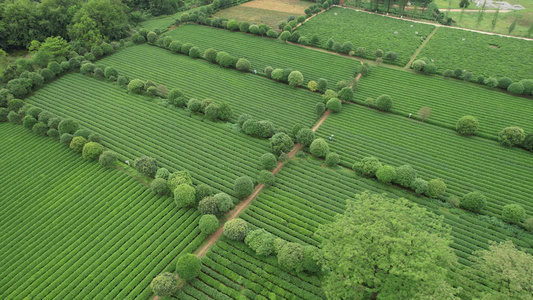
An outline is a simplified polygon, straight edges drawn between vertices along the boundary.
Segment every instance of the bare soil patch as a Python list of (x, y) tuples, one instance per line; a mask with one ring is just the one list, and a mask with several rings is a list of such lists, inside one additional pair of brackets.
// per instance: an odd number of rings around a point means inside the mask
[(304, 9), (308, 7), (313, 3), (296, 0), (287, 0), (283, 1), (279, 0), (255, 0), (240, 5), (246, 7), (251, 7), (276, 11), (304, 15)]

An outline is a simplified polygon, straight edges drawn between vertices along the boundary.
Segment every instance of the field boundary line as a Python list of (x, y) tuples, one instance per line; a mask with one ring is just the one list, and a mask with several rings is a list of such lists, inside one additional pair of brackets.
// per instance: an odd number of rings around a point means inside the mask
[(408, 62), (404, 68), (404, 69), (408, 69), (409, 67), (413, 62), (421, 51), (432, 37), (437, 31), (439, 28), (440, 27), (435, 27), (433, 31), (429, 34), (414, 53), (411, 58)]

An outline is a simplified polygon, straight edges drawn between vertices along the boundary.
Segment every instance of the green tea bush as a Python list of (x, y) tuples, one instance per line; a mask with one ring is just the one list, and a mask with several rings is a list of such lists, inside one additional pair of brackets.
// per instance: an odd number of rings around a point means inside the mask
[(325, 157), (329, 152), (329, 146), (327, 142), (322, 138), (318, 138), (313, 141), (310, 146), (310, 150), (311, 154), (317, 157)]
[(510, 204), (504, 206), (502, 212), (502, 219), (507, 222), (509, 223), (516, 224), (520, 224), (526, 217), (526, 212), (524, 208), (520, 205), (518, 204)]

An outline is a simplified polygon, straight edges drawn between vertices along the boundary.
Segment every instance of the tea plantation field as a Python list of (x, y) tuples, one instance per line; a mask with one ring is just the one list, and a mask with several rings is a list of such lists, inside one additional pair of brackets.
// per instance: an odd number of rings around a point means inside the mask
[(436, 28), (432, 25), (420, 24), (412, 22), (390, 18), (338, 7), (334, 7), (314, 17), (296, 29), (298, 33), (309, 38), (316, 34), (320, 40), (320, 47), (325, 48), (326, 43), (329, 38), (333, 38), (336, 42), (342, 43), (350, 41), (354, 44), (355, 48), (362, 47), (366, 47), (366, 53), (364, 57), (370, 59), (376, 60), (375, 51), (381, 49), (386, 52), (393, 51), (399, 54), (398, 59), (393, 63), (401, 66), (405, 65), (426, 37)]
[(290, 69), (301, 71), (304, 76), (304, 83), (321, 78), (327, 79), (331, 89), (339, 81), (348, 79), (355, 76), (356, 68), (360, 65), (359, 61), (339, 56), (313, 50), (286, 43), (280, 40), (265, 38), (239, 32), (233, 32), (222, 29), (196, 25), (186, 25), (172, 30), (167, 34), (184, 43), (191, 43), (200, 48), (202, 52), (209, 48), (227, 52), (234, 56), (247, 58), (252, 64), (252, 68), (262, 72), (267, 65), (276, 68)]
[(20, 125), (0, 124), (0, 178), (2, 185), (0, 196), (0, 277), (0, 299), (102, 299), (106, 298), (125, 299), (146, 299), (152, 294), (149, 284), (153, 277), (167, 268), (181, 252), (194, 250), (205, 238), (197, 226), (200, 213), (192, 209), (176, 209), (173, 200), (167, 197), (158, 197), (131, 177), (116, 170), (105, 170), (98, 163), (85, 161), (77, 154), (49, 138), (37, 137)]
[(352, 167), (353, 163), (367, 156), (375, 156), (385, 163), (395, 166), (411, 164), (423, 179), (442, 178), (447, 185), (449, 193), (459, 196), (475, 190), (480, 191), (487, 196), (488, 204), (484, 211), (488, 215), (500, 217), (503, 205), (515, 203), (523, 206), (529, 215), (533, 215), (530, 186), (533, 181), (533, 161), (530, 152), (515, 148), (508, 149), (494, 141), (478, 137), (464, 137), (451, 130), (358, 106), (346, 104), (341, 114), (330, 116), (318, 131), (318, 136), (327, 136), (334, 134), (336, 140), (330, 144), (331, 149), (341, 155), (341, 165)]
[(424, 106), (428, 106), (432, 109), (429, 121), (455, 130), (457, 120), (466, 115), (473, 115), (478, 119), (480, 124), (478, 132), (485, 135), (495, 138), (503, 128), (511, 126), (520, 126), (527, 132), (533, 132), (533, 118), (529, 117), (533, 114), (533, 100), (491, 90), (481, 86), (466, 83), (452, 79), (444, 79), (440, 77), (433, 77), (382, 67), (373, 68), (370, 76), (364, 77), (360, 80), (355, 96), (357, 102), (364, 104), (366, 99), (370, 97), (375, 99), (382, 94), (389, 94), (393, 99), (393, 111), (406, 116), (411, 112), (415, 117), (419, 109)]
[(234, 180), (240, 176), (247, 175), (255, 178), (259, 167), (259, 157), (264, 153), (269, 151), (268, 141), (251, 138), (230, 128), (223, 124), (190, 117), (186, 110), (166, 108), (148, 101), (146, 97), (128, 94), (116, 84), (91, 78), (78, 74), (69, 74), (59, 80), (52, 82), (28, 99), (28, 102), (51, 112), (62, 118), (73, 117), (79, 121), (82, 126), (97, 132), (102, 136), (104, 145), (120, 154), (122, 158), (132, 161), (143, 154), (156, 158), (160, 164), (172, 171), (189, 170), (195, 182), (203, 182), (218, 190), (231, 194)]
[(533, 78), (533, 62), (530, 57), (533, 57), (533, 41), (522, 40), (514, 38), (504, 37), (448, 28), (439, 28), (433, 36), (422, 49), (418, 56), (420, 58), (425, 57), (429, 59), (433, 59), (438, 68), (438, 72), (442, 73), (447, 69), (454, 70), (460, 68), (474, 73), (475, 79), (478, 76), (501, 78), (499, 77), (508, 77), (514, 80), (529, 79)]
[(231, 106), (234, 113), (233, 121), (237, 121), (239, 114), (246, 113), (257, 119), (270, 119), (276, 125), (291, 128), (297, 122), (311, 126), (316, 119), (314, 111), (315, 104), (320, 101), (320, 96), (305, 90), (293, 88), (253, 74), (225, 68), (202, 60), (196, 59), (180, 54), (175, 54), (167, 50), (144, 44), (122, 50), (116, 54), (103, 59), (99, 63), (108, 66), (114, 66), (120, 73), (129, 75), (132, 79), (139, 78), (143, 80), (153, 80), (170, 88), (180, 88), (188, 97), (201, 99), (210, 98), (217, 102), (227, 101)]

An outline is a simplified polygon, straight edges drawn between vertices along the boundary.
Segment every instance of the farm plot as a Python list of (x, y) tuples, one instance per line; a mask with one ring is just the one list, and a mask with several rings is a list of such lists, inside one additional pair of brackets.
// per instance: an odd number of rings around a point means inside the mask
[(200, 214), (192, 209), (176, 209), (171, 198), (156, 196), (132, 178), (117, 170), (105, 170), (97, 162), (89, 162), (50, 138), (39, 138), (20, 125), (0, 124), (0, 151), (2, 155), (0, 162), (0, 178), (2, 185), (0, 196), (0, 266), (0, 298), (5, 299), (147, 299), (151, 294), (150, 283), (153, 277), (167, 268), (180, 253), (194, 250), (204, 239), (197, 225)]
[(184, 285), (177, 297), (179, 299), (205, 299), (210, 298), (227, 300), (232, 299), (240, 299), (246, 297), (250, 299), (325, 299), (325, 295), (320, 287), (320, 279), (315, 276), (309, 276), (286, 271), (280, 268), (276, 256), (264, 257), (259, 257), (242, 242), (235, 242), (224, 238), (215, 244), (202, 260), (203, 264), (202, 272), (198, 278)]
[(270, 119), (275, 125), (290, 128), (298, 122), (311, 126), (316, 119), (315, 104), (320, 101), (320, 95), (302, 89), (298, 89), (249, 73), (245, 73), (225, 68), (202, 60), (198, 60), (181, 54), (175, 54), (167, 50), (147, 45), (142, 45), (128, 48), (113, 55), (101, 60), (100, 63), (117, 68), (122, 74), (126, 74), (132, 78), (139, 78), (145, 80), (153, 80), (159, 84), (163, 84), (170, 88), (180, 88), (188, 97), (201, 99), (210, 98), (217, 102), (227, 101), (233, 109), (233, 116), (232, 121), (236, 121), (240, 114), (246, 113), (257, 119)]
[(447, 80), (440, 77), (431, 77), (383, 67), (372, 68), (371, 75), (360, 80), (355, 96), (357, 102), (364, 104), (366, 99), (370, 97), (375, 99), (382, 94), (388, 94), (394, 99), (393, 111), (403, 115), (411, 113), (416, 116), (417, 111), (425, 105), (432, 109), (429, 121), (455, 130), (455, 126), (458, 119), (466, 115), (472, 115), (478, 118), (480, 124), (479, 133), (496, 138), (498, 134), (504, 127), (515, 126), (523, 127), (526, 132), (533, 132), (533, 120), (530, 116), (533, 112), (533, 100), (490, 90), (480, 86), (468, 84), (452, 79)]
[(184, 13), (189, 13), (189, 14), (195, 11), (199, 10), (203, 7), (207, 7), (207, 5), (191, 9), (186, 11), (178, 12), (172, 15), (161, 16), (139, 23), (140, 27), (144, 28), (151, 31), (152, 30), (156, 28), (161, 30), (165, 30), (169, 28), (174, 25), (175, 20), (180, 18), (180, 16)]
[[(285, 20), (290, 16), (296, 16), (304, 14), (303, 9), (298, 13), (278, 11), (260, 8), (252, 7), (245, 5), (239, 5), (222, 10), (216, 13), (213, 17), (218, 17), (224, 19), (234, 19), (240, 22), (247, 22), (258, 25), (261, 24), (265, 24), (270, 27), (276, 29), (277, 25), (280, 21)], [(256, 1), (250, 1), (253, 2), (258, 2)], [(251, 2), (245, 3), (247, 4)]]
[(514, 80), (529, 79), (533, 77), (533, 61), (529, 58), (533, 57), (533, 41), (522, 40), (514, 38), (497, 36), (449, 28), (439, 28), (435, 34), (422, 49), (417, 58), (421, 58), (425, 57), (434, 60), (439, 72), (441, 73), (448, 69), (453, 70), (460, 68), (474, 73), (474, 79), (478, 76), (502, 78), (500, 77), (508, 77)]
[(335, 135), (336, 140), (330, 144), (330, 148), (341, 155), (341, 162), (344, 166), (352, 167), (353, 163), (367, 156), (375, 156), (385, 163), (395, 166), (410, 164), (416, 169), (420, 177), (425, 179), (440, 178), (444, 180), (450, 193), (459, 196), (475, 190), (482, 192), (487, 196), (488, 204), (484, 211), (488, 215), (500, 217), (504, 205), (516, 203), (522, 205), (529, 215), (533, 215), (533, 203), (531, 199), (531, 182), (533, 182), (533, 155), (525, 150), (515, 148), (509, 149), (493, 141), (478, 137), (463, 137), (450, 130), (406, 118), (352, 105), (346, 105), (341, 114), (330, 116), (319, 129), (318, 136)]
[(252, 64), (252, 68), (262, 72), (267, 65), (276, 68), (288, 68), (301, 71), (304, 76), (304, 83), (321, 78), (327, 79), (331, 87), (339, 81), (348, 79), (355, 76), (356, 68), (360, 65), (359, 61), (348, 58), (317, 51), (285, 43), (280, 40), (267, 39), (239, 32), (232, 32), (227, 30), (197, 25), (186, 25), (171, 31), (167, 34), (184, 43), (192, 43), (203, 51), (209, 48), (214, 48), (219, 51), (225, 51), (235, 56), (247, 58)]
[[(368, 191), (375, 193), (386, 193), (391, 197), (403, 197), (417, 203), (438, 215), (444, 216), (444, 222), (452, 227), (452, 235), (454, 242), (452, 246), (462, 264), (469, 265), (471, 261), (473, 251), (488, 248), (489, 241), (504, 241), (510, 238), (515, 244), (525, 247), (526, 251), (533, 253), (533, 236), (525, 233), (517, 237), (514, 232), (505, 228), (498, 227), (470, 213), (457, 209), (451, 209), (441, 204), (440, 200), (434, 200), (423, 197), (417, 197), (412, 193), (399, 188), (355, 175), (353, 171), (339, 168), (335, 170), (321, 167), (322, 162), (314, 159), (292, 161), (281, 170), (276, 176), (276, 184), (272, 187), (265, 189), (240, 217), (257, 227), (262, 228), (286, 240), (303, 244), (320, 245), (321, 237), (314, 234), (319, 225), (333, 222), (336, 214), (343, 214), (345, 207), (346, 199), (351, 198), (357, 193)], [(482, 290), (486, 288), (479, 284), (476, 278), (466, 278), (459, 282), (467, 294), (472, 293), (476, 290)], [(454, 278), (460, 277), (460, 273), (453, 273)]]
[(259, 157), (270, 148), (267, 140), (255, 139), (233, 130), (223, 124), (190, 117), (186, 110), (165, 108), (149, 101), (143, 96), (129, 95), (115, 84), (86, 77), (79, 74), (70, 74), (49, 84), (26, 101), (51, 112), (62, 118), (72, 117), (78, 120), (83, 127), (93, 130), (102, 136), (104, 145), (120, 154), (123, 158), (133, 162), (135, 158), (144, 155), (155, 157), (161, 165), (173, 171), (187, 169), (196, 182), (203, 182), (220, 191), (233, 194), (233, 181), (240, 176), (247, 175), (255, 178), (259, 167)]
[(422, 24), (390, 18), (343, 8), (335, 7), (314, 17), (296, 29), (301, 35), (310, 38), (314, 35), (318, 36), (320, 40), (320, 47), (325, 48), (326, 43), (329, 38), (333, 38), (336, 42), (342, 43), (351, 41), (356, 48), (361, 47), (367, 48), (364, 57), (370, 59), (376, 60), (375, 51), (381, 48), (384, 52), (391, 51), (399, 53), (398, 59), (393, 63), (401, 66), (405, 65), (426, 37), (436, 28), (432, 25)]

